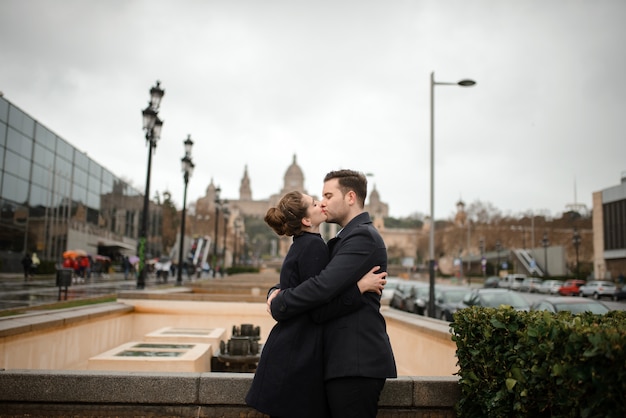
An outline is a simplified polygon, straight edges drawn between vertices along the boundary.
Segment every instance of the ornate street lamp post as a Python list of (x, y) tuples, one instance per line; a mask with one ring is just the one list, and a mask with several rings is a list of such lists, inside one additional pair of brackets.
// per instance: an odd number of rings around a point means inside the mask
[(181, 160), (181, 166), (183, 174), (184, 184), (184, 191), (182, 212), (179, 251), (176, 286), (182, 286), (182, 270), (184, 266), (184, 248), (185, 232), (186, 210), (187, 186), (195, 166), (192, 161), (191, 156), (191, 150), (194, 142), (191, 139), (189, 134), (187, 138), (184, 142), (185, 155)]
[(444, 82), (436, 82), (434, 78), (434, 72), (431, 72), (430, 79), (430, 210), (431, 226), (429, 240), (429, 299), (428, 308), (429, 316), (434, 317), (435, 313), (434, 308), (435, 288), (435, 259), (434, 248), (435, 226), (434, 201), (434, 87), (437, 85), (456, 85), (464, 87), (469, 87), (477, 84), (472, 80), (462, 80), (456, 83)]
[(575, 248), (576, 258), (576, 277), (578, 280), (580, 271), (579, 270), (579, 247), (581, 243), (581, 237), (577, 229), (574, 229), (574, 233), (572, 241)]
[(139, 267), (139, 272), (137, 280), (137, 289), (144, 289), (146, 280), (147, 272), (145, 261), (148, 232), (149, 202), (151, 171), (152, 155), (159, 139), (160, 139), (163, 122), (158, 116), (161, 100), (164, 94), (164, 90), (160, 88), (160, 81), (157, 81), (155, 86), (150, 89), (150, 100), (148, 106), (142, 111), (143, 119), (143, 126), (148, 147), (148, 158), (147, 173), (143, 205), (142, 219), (138, 245)]
[(548, 265), (547, 250), (549, 246), (549, 241), (547, 235), (548, 234), (544, 232), (542, 240), (542, 245), (544, 249), (544, 268), (545, 276), (549, 278)]

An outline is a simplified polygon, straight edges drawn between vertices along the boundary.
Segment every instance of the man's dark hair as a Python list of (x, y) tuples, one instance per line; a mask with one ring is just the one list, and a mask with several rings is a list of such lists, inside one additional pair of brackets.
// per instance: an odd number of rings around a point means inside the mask
[(350, 191), (354, 191), (362, 208), (364, 207), (367, 194), (367, 178), (363, 173), (352, 170), (344, 169), (342, 170), (332, 171), (327, 174), (324, 179), (324, 182), (334, 179), (337, 179), (341, 190), (344, 195)]

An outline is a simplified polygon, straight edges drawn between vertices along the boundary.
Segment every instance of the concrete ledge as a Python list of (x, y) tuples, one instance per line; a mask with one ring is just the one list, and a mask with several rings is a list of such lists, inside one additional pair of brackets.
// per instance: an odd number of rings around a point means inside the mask
[(21, 315), (17, 317), (8, 317), (0, 319), (0, 338), (15, 335), (78, 323), (92, 320), (96, 318), (132, 312), (135, 308), (126, 304), (113, 302), (83, 307), (73, 308), (56, 311), (45, 311), (37, 312)]
[[(136, 413), (145, 412), (156, 405), (193, 407), (208, 410), (230, 407), (242, 413), (253, 410), (245, 405), (244, 399), (252, 381), (253, 373), (164, 373), (140, 372), (72, 371), (34, 370), (0, 370), (0, 410), (17, 409), (26, 415), (39, 416), (41, 404), (52, 403), (58, 406), (63, 405), (77, 416), (82, 416), (79, 411), (98, 411), (102, 406), (114, 405)], [(455, 417), (454, 406), (461, 395), (457, 377), (424, 377), (406, 376), (387, 381), (379, 403), (379, 416), (418, 417), (426, 416), (439, 417)], [(98, 416), (109, 416), (104, 413)], [(424, 415), (428, 410), (430, 415)]]

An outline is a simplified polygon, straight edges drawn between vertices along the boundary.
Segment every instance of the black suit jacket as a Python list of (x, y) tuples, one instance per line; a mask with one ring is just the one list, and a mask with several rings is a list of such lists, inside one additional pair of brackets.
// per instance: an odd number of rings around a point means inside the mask
[(386, 323), (380, 312), (380, 296), (372, 292), (367, 292), (360, 298), (355, 298), (350, 289), (354, 288), (354, 284), (374, 266), (380, 266), (382, 272), (387, 270), (387, 254), (384, 242), (372, 222), (368, 213), (364, 212), (352, 219), (337, 236), (328, 242), (331, 260), (327, 266), (320, 274), (305, 281), (296, 287), (282, 290), (271, 304), (272, 316), (279, 321), (286, 320), (321, 306), (341, 295), (340, 299), (347, 305), (360, 304), (355, 311), (324, 323), (324, 349), (325, 379), (340, 377), (357, 376), (379, 378), (397, 377), (397, 373), (393, 354), (386, 330)]

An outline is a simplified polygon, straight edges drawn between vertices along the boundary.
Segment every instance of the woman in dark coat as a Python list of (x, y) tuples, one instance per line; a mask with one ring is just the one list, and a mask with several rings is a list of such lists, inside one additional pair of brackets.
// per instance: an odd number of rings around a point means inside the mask
[[(353, 289), (314, 312), (301, 315), (290, 320), (278, 322), (271, 331), (264, 345), (252, 385), (246, 397), (246, 403), (259, 411), (272, 417), (289, 418), (324, 418), (329, 416), (324, 390), (322, 333), (323, 329), (319, 322), (347, 313), (355, 309), (354, 304), (344, 303), (347, 297), (359, 296), (366, 291), (379, 291), (380, 277), (370, 272), (359, 281), (357, 291)], [(318, 274), (329, 261), (328, 249), (319, 232), (319, 226), (327, 219), (319, 202), (301, 192), (290, 192), (283, 197), (277, 206), (269, 209), (265, 217), (265, 222), (279, 235), (293, 236), (293, 242), (284, 260), (280, 274), (280, 289), (295, 287), (303, 281)]]

